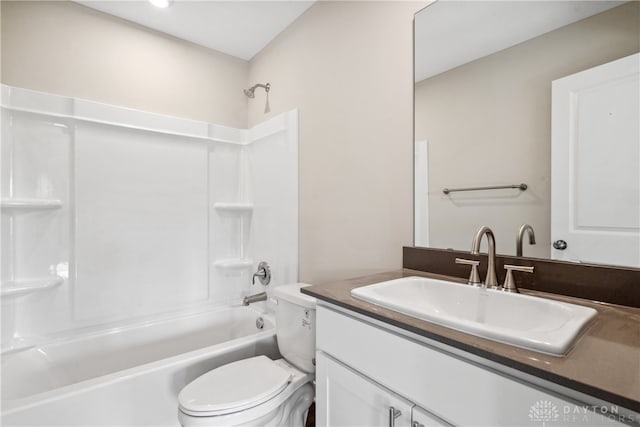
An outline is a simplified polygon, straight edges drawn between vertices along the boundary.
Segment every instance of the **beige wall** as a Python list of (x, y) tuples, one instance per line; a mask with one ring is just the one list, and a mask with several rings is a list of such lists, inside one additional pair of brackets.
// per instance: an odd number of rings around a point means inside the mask
[[(515, 236), (521, 223), (530, 223), (536, 231), (537, 245), (523, 248), (526, 256), (548, 257), (550, 250), (550, 193), (551, 81), (570, 74), (637, 52), (640, 48), (639, 27), (640, 3), (632, 2), (423, 81), (416, 85), (416, 140), (429, 140), (429, 188), (430, 246), (468, 250), (474, 232), (482, 223), (491, 226), (496, 233), (497, 249), (499, 253), (515, 253)], [(506, 184), (517, 184), (523, 182), (530, 188), (522, 193), (515, 191), (457, 193), (449, 197), (443, 195), (442, 188)]]
[[(413, 83), (412, 21), (414, 13), (427, 3), (385, 2), (318, 2), (255, 58), (251, 61), (250, 82), (271, 82), (270, 100), (272, 115), (294, 108), (300, 108), (300, 280), (317, 283), (401, 267), (401, 246), (412, 244), (413, 217), (412, 210), (412, 103)], [(264, 120), (264, 94), (260, 92), (249, 104), (249, 125)]]
[(248, 62), (180, 40), (70, 2), (52, 1), (39, 2), (23, 1), (2, 1), (2, 82), (10, 85), (113, 104), (236, 127), (247, 127), (247, 100), (242, 91), (246, 84), (249, 66)]

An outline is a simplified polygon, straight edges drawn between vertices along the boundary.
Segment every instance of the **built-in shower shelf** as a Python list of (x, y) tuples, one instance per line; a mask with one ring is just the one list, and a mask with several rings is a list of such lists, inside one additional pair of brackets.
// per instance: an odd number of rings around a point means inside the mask
[(30, 210), (47, 210), (58, 209), (62, 207), (62, 201), (57, 199), (42, 199), (20, 198), (3, 198), (1, 201), (1, 206), (3, 210), (21, 210), (25, 211)]
[(45, 278), (14, 280), (3, 282), (0, 291), (0, 295), (3, 297), (15, 297), (37, 292), (48, 290), (58, 286), (62, 284), (64, 280), (59, 277), (47, 277)]
[(215, 267), (223, 269), (238, 269), (251, 268), (254, 264), (253, 260), (244, 258), (234, 258), (232, 259), (224, 259), (218, 260), (213, 263)]
[(218, 202), (213, 205), (215, 209), (220, 211), (237, 212), (241, 213), (245, 212), (249, 212), (253, 210), (253, 204), (247, 203), (236, 203), (222, 202)]

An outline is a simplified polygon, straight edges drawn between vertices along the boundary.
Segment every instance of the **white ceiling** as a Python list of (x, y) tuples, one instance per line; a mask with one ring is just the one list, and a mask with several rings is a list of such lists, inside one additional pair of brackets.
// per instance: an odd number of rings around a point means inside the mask
[(624, 1), (462, 1), (442, 0), (432, 4), (415, 15), (415, 82), (419, 81), (496, 52), (572, 23), (625, 3)]
[[(415, 80), (420, 81), (479, 58), (515, 45), (553, 30), (625, 3), (625, 1), (570, 0), (564, 1), (479, 1), (439, 0), (418, 13), (415, 18)], [(146, 0), (75, 0), (80, 4), (245, 60), (251, 59), (289, 25), (311, 6), (315, 0), (200, 0), (174, 0), (170, 8), (162, 9), (154, 7)]]
[(88, 0), (76, 2), (86, 6), (171, 35), (248, 61), (312, 5), (314, 0), (300, 0), (272, 1), (268, 0), (248, 1), (233, 0), (229, 1), (209, 0), (203, 1), (175, 0), (171, 6), (165, 9), (157, 8), (145, 0)]

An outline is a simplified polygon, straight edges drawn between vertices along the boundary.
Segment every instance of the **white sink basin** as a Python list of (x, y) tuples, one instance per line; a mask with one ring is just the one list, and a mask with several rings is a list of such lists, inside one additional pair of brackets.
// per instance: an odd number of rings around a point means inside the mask
[(471, 334), (532, 350), (555, 355), (564, 355), (571, 347), (575, 339), (588, 322), (597, 314), (596, 310), (587, 307), (530, 296), (480, 288), (447, 281), (418, 277), (407, 277), (353, 289), (350, 294), (356, 298), (417, 318)]

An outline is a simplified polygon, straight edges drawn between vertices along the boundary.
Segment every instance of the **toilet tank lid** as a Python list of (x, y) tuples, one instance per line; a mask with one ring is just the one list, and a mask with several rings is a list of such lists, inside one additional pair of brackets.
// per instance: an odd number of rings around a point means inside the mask
[(281, 299), (308, 309), (316, 309), (316, 299), (300, 292), (300, 288), (311, 286), (310, 284), (302, 283), (280, 285), (274, 289), (274, 295), (278, 300)]

